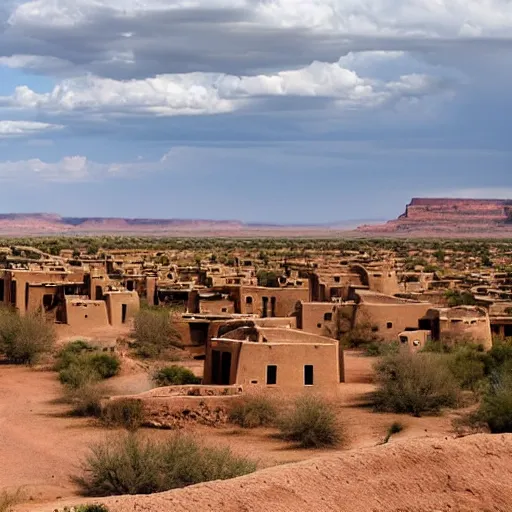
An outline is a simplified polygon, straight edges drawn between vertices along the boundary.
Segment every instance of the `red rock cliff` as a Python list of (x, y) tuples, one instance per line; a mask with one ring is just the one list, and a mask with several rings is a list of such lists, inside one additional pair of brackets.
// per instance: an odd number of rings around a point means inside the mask
[(363, 226), (358, 229), (367, 232), (408, 232), (412, 233), (439, 232), (468, 234), (475, 233), (492, 235), (494, 231), (501, 232), (506, 231), (512, 233), (512, 200), (488, 199), (423, 198), (413, 198), (411, 202), (407, 205), (405, 213), (397, 219), (380, 226)]

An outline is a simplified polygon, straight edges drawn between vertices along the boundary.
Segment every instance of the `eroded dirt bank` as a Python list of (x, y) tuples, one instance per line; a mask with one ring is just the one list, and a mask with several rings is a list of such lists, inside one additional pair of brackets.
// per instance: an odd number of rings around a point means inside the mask
[[(492, 435), (481, 434), (462, 438), (421, 439), (397, 441), (386, 445), (335, 453), (307, 461), (269, 468), (248, 476), (224, 482), (213, 482), (151, 496), (131, 496), (102, 499), (112, 512), (179, 512), (219, 510), (226, 512), (253, 511), (294, 512), (310, 510), (318, 511), (375, 512), (399, 511), (404, 512), (461, 511), (510, 511), (512, 500), (512, 435)], [(53, 510), (47, 507), (40, 511)]]

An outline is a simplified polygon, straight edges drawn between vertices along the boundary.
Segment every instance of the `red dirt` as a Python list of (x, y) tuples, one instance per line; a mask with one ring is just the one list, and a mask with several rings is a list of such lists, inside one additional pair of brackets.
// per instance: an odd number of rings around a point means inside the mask
[[(59, 506), (83, 502), (69, 477), (78, 472), (80, 462), (87, 451), (89, 445), (117, 433), (100, 428), (93, 420), (67, 417), (68, 406), (54, 402), (61, 396), (62, 390), (54, 372), (38, 371), (22, 367), (3, 366), (0, 371), (0, 457), (3, 469), (0, 473), (0, 490), (14, 490), (22, 486), (26, 498), (32, 500), (19, 507), (20, 511), (51, 510)], [(347, 357), (347, 384), (342, 384), (333, 398), (336, 410), (346, 432), (347, 442), (343, 448), (356, 456), (358, 448), (374, 446), (381, 442), (392, 422), (398, 420), (405, 425), (404, 431), (393, 437), (391, 442), (421, 437), (437, 438), (451, 434), (453, 413), (438, 417), (419, 418), (390, 414), (375, 414), (371, 410), (357, 406), (366, 393), (373, 389), (370, 379), (372, 359), (349, 353)], [(296, 449), (272, 436), (273, 430), (261, 429), (242, 431), (231, 427), (215, 428), (196, 426), (191, 431), (205, 443), (230, 446), (234, 452), (257, 460), (260, 468), (308, 459), (323, 454), (333, 454), (332, 450), (317, 451)], [(108, 386), (116, 393), (137, 392), (147, 390), (150, 384), (146, 373), (137, 365), (125, 366), (122, 375), (111, 380)], [(155, 438), (164, 438), (170, 435), (169, 431), (144, 430), (142, 434)], [(227, 510), (219, 506), (218, 510)]]

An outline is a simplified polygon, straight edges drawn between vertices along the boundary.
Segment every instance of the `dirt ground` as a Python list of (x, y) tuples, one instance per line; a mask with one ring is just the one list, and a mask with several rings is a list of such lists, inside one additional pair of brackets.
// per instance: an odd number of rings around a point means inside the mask
[[(43, 503), (59, 503), (61, 499), (77, 496), (77, 490), (69, 478), (79, 471), (79, 466), (91, 443), (98, 442), (115, 433), (100, 427), (93, 420), (67, 417), (68, 406), (58, 402), (63, 390), (54, 372), (33, 370), (25, 367), (1, 366), (0, 371), (0, 491), (22, 489), (26, 502), (19, 510), (28, 511)], [(349, 352), (346, 356), (347, 380), (332, 398), (347, 439), (344, 450), (375, 446), (381, 442), (393, 421), (400, 421), (406, 428), (390, 442), (411, 438), (439, 437), (453, 434), (452, 414), (435, 417), (416, 418), (392, 414), (377, 414), (361, 405), (366, 393), (372, 390), (371, 371), (374, 360)], [(231, 427), (214, 428), (195, 426), (192, 431), (207, 443), (229, 445), (235, 452), (258, 460), (260, 468), (308, 459), (333, 450), (303, 450), (296, 449), (272, 436), (273, 431), (265, 429), (245, 431)], [(117, 394), (127, 394), (145, 391), (152, 386), (144, 366), (133, 363), (126, 365), (121, 375), (109, 382), (110, 391)], [(169, 436), (169, 431), (144, 430), (146, 436), (161, 438)], [(189, 364), (198, 374), (202, 363), (195, 361)]]

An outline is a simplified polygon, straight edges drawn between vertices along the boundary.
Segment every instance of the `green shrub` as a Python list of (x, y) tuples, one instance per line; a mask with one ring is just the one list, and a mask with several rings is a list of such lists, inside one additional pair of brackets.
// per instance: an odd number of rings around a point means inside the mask
[(57, 354), (54, 368), (57, 372), (68, 366), (75, 360), (76, 356), (80, 355), (81, 353), (94, 350), (92, 346), (85, 341), (81, 340), (77, 340), (72, 342), (67, 343)]
[(283, 439), (298, 443), (302, 448), (318, 448), (322, 447), (333, 446), (341, 442), (342, 438), (340, 426), (338, 424), (336, 416), (327, 403), (317, 396), (305, 395), (298, 398), (295, 402), (292, 409), (284, 414), (279, 421), (279, 428)]
[(16, 312), (5, 308), (0, 310), (0, 354), (2, 354), (11, 362), (17, 364), (35, 364), (44, 353), (50, 353), (53, 349), (55, 338), (55, 333), (51, 324), (47, 323), (42, 315), (31, 314), (23, 316), (19, 316)]
[(392, 354), (396, 354), (400, 349), (400, 345), (398, 341), (395, 341), (390, 343), (382, 342), (372, 342), (361, 347), (364, 349), (364, 354), (369, 357), (373, 357), (384, 356)]
[(506, 340), (494, 340), (491, 350), (487, 352), (485, 360), (485, 371), (486, 375), (491, 375), (497, 372), (512, 370), (512, 339)]
[(512, 433), (512, 376), (508, 373), (502, 372), (491, 376), (488, 389), (484, 396), (479, 409), (473, 419), (487, 424), (492, 433)]
[(448, 367), (456, 379), (461, 388), (465, 389), (476, 390), (482, 383), (485, 378), (485, 363), (486, 357), (485, 353), (481, 352), (470, 346), (458, 347), (453, 353), (448, 356)]
[(266, 396), (260, 395), (254, 395), (236, 399), (229, 412), (229, 418), (231, 422), (236, 424), (243, 428), (253, 428), (271, 425), (275, 423), (277, 415), (277, 409), (273, 400)]
[(408, 413), (417, 416), (424, 412), (438, 412), (440, 408), (456, 406), (459, 396), (459, 388), (455, 378), (448, 368), (447, 361), (441, 356), (434, 354), (412, 354), (408, 352), (402, 352), (398, 354), (389, 356), (375, 365), (377, 390), (373, 395), (373, 402), (378, 410), (400, 413)]
[(187, 368), (177, 365), (170, 365), (157, 370), (153, 376), (153, 380), (157, 385), (159, 387), (178, 385), (201, 384), (201, 378), (195, 376), (193, 372)]
[(130, 431), (134, 431), (141, 427), (144, 421), (144, 410), (142, 402), (135, 399), (125, 398), (123, 399), (111, 400), (104, 405), (101, 412), (101, 419), (106, 426), (111, 427), (123, 427)]
[(245, 458), (236, 456), (227, 448), (213, 448), (202, 446), (193, 438), (177, 434), (173, 435), (164, 441), (157, 442), (143, 439), (131, 434), (112, 441), (107, 441), (92, 447), (91, 452), (82, 465), (83, 475), (73, 478), (86, 495), (103, 496), (129, 494), (151, 494), (207, 481), (232, 478), (253, 472), (256, 468), (255, 463)]
[(78, 388), (85, 385), (105, 379), (111, 378), (119, 373), (121, 364), (119, 358), (114, 355), (96, 352), (91, 352), (89, 348), (84, 348), (79, 344), (74, 344), (70, 347), (67, 347), (60, 352), (56, 366), (59, 370), (59, 379), (61, 383), (73, 388)]
[(174, 326), (170, 315), (168, 311), (164, 309), (160, 310), (144, 309), (138, 312), (134, 320), (134, 328), (132, 334), (134, 341), (134, 345), (139, 356), (145, 358), (155, 358), (161, 355), (164, 350), (182, 346), (180, 336)]

